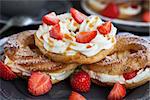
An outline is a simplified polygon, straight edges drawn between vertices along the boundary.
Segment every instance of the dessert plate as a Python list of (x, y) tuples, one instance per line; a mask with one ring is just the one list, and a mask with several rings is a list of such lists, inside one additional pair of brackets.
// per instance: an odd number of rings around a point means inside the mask
[(149, 32), (150, 23), (143, 22), (139, 22), (135, 20), (128, 20), (114, 19), (103, 16), (95, 12), (91, 9), (89, 9), (91, 8), (87, 6), (86, 0), (82, 0), (81, 2), (81, 6), (86, 13), (91, 14), (95, 14), (100, 16), (102, 20), (107, 21), (111, 21), (119, 28), (127, 31), (140, 32)]
[[(23, 99), (32, 100), (68, 100), (68, 98), (72, 90), (70, 84), (70, 80), (69, 78), (57, 84), (53, 85), (52, 90), (46, 94), (37, 97), (30, 94), (27, 89), (27, 81), (28, 80), (19, 78), (11, 81), (7, 81), (2, 79), (0, 79), (0, 100), (25, 100)], [(149, 100), (150, 98), (150, 94), (149, 96), (150, 90), (150, 82), (147, 83), (141, 86), (131, 90), (127, 90), (127, 94), (125, 98), (125, 100)], [(91, 90), (87, 93), (80, 93), (88, 99), (86, 100), (105, 100), (111, 89), (112, 88), (101, 87), (97, 85), (93, 84), (91, 86)], [(0, 59), (2, 59), (3, 51), (3, 46), (7, 40), (9, 38), (7, 37), (0, 40)]]

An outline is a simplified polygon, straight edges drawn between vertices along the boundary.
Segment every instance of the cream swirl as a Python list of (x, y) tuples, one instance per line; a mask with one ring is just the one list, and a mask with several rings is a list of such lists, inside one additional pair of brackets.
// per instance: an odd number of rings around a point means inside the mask
[(70, 13), (68, 13), (64, 14), (58, 15), (58, 17), (62, 23), (64, 23), (68, 30), (73, 31), (73, 32), (77, 30), (78, 28), (79, 30), (79, 25), (73, 18)]
[(92, 15), (88, 17), (81, 23), (80, 27), (79, 32), (84, 32), (82, 31), (86, 32), (93, 31), (93, 30), (97, 30), (97, 27), (105, 22), (102, 22), (102, 21), (99, 17), (95, 15)]
[[(79, 52), (80, 53), (88, 57), (94, 56), (102, 50), (104, 49), (108, 49), (112, 47), (116, 41), (115, 38), (115, 36), (117, 29), (112, 25), (110, 33), (109, 33), (106, 35), (105, 36), (98, 32), (97, 27), (103, 24), (104, 23), (98, 16), (94, 15), (88, 17), (80, 24), (77, 23), (72, 16), (68, 13), (65, 14), (59, 15), (58, 17), (60, 20), (59, 24), (60, 26), (60, 30), (63, 35), (64, 36), (62, 40), (58, 40), (51, 37), (50, 38), (49, 31), (52, 26), (50, 25), (45, 25), (45, 24), (40, 26), (36, 34), (37, 37), (42, 41), (43, 41), (43, 45), (46, 50), (55, 53), (62, 54), (70, 56), (74, 55)], [(76, 33), (81, 32), (89, 32), (92, 31), (97, 31), (97, 35), (88, 43), (80, 43), (76, 42)], [(78, 30), (80, 31), (77, 31)]]
[[(108, 49), (112, 47), (116, 41), (115, 38), (114, 39), (117, 30), (112, 24), (112, 28), (110, 32), (106, 37), (103, 35), (99, 33), (99, 31), (96, 32), (98, 33), (94, 39), (89, 42), (91, 43), (88, 43), (84, 44), (75, 42), (74, 44), (76, 44), (70, 47), (73, 49), (79, 51), (83, 54), (87, 56), (88, 57), (93, 56), (100, 52), (100, 51), (104, 49)], [(83, 32), (83, 31), (85, 32), (97, 30), (97, 27), (103, 24), (105, 22), (101, 22), (103, 21), (97, 16), (93, 15), (91, 17), (90, 15), (87, 19), (86, 18), (80, 26), (79, 32)], [(90, 46), (90, 48), (86, 48), (89, 46)], [(109, 38), (111, 39), (108, 39)]]

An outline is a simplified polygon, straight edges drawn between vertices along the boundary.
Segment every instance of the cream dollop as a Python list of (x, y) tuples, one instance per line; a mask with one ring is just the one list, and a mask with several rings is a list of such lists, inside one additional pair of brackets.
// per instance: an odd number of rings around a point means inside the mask
[[(98, 32), (100, 31), (97, 31), (97, 33), (96, 37), (92, 40), (91, 39), (90, 43), (86, 43), (86, 44), (74, 42), (75, 45), (71, 46), (72, 49), (79, 51), (83, 54), (87, 56), (88, 57), (94, 56), (95, 55), (101, 51), (101, 50), (105, 49), (109, 49), (115, 44), (116, 40), (115, 39), (115, 35), (117, 30), (112, 24), (112, 28), (109, 34), (107, 35), (108, 37), (106, 37), (103, 35)], [(105, 22), (101, 22), (103, 21), (97, 16), (94, 15), (90, 16), (81, 23), (80, 27), (79, 32), (87, 32), (97, 30), (97, 28), (98, 26), (103, 24)], [(90, 48), (86, 48), (89, 46), (90, 46)], [(108, 39), (109, 36), (110, 39)]]
[(75, 31), (78, 29), (79, 29), (79, 25), (74, 19), (74, 17), (73, 19), (70, 13), (67, 13), (65, 14), (58, 15), (58, 17), (63, 24), (66, 24), (64, 25), (68, 28), (67, 29), (74, 32)]
[(49, 74), (53, 80), (63, 80), (69, 76), (71, 75), (69, 74), (71, 74), (75, 71), (73, 70), (69, 71), (64, 71), (60, 73), (49, 73)]
[(64, 53), (68, 47), (69, 45), (69, 43), (68, 42), (64, 42), (60, 40), (57, 40), (51, 37), (50, 36), (49, 34), (45, 34), (43, 35), (44, 43), (44, 48), (48, 51), (56, 53)]
[[(61, 20), (60, 21), (59, 23), (61, 32), (64, 36), (62, 40), (58, 40), (51, 37), (50, 37), (48, 29), (51, 29), (52, 26), (46, 25), (40, 26), (40, 27), (36, 34), (38, 38), (43, 37), (43, 45), (46, 50), (51, 52), (56, 53), (62, 54), (70, 56), (74, 55), (78, 52), (79, 52), (84, 55), (88, 57), (94, 56), (94, 55), (98, 54), (101, 50), (105, 49), (109, 49), (110, 48), (115, 44), (116, 40), (115, 41), (115, 36), (117, 29), (112, 25), (110, 33), (106, 35), (105, 36), (100, 33), (99, 32), (97, 29), (98, 26), (103, 24), (104, 23), (98, 16), (94, 15), (92, 15), (86, 18), (80, 25), (76, 23), (73, 17), (68, 13), (60, 15), (57, 17)], [(88, 32), (91, 31), (97, 31), (97, 34), (95, 38), (93, 39), (88, 43), (80, 43), (76, 42), (76, 33), (81, 32)], [(77, 28), (79, 31), (76, 32)]]
[(92, 15), (88, 17), (81, 23), (79, 30), (79, 32), (87, 32), (95, 30), (97, 30), (97, 27), (105, 22), (102, 22), (102, 21), (99, 17), (95, 15)]

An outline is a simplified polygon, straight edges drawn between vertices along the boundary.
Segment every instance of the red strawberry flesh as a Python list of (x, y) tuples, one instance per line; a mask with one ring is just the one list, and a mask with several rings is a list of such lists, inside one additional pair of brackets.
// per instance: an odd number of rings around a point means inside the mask
[(61, 25), (57, 24), (56, 25), (55, 24), (49, 32), (51, 37), (52, 37), (58, 40), (62, 40), (63, 36), (63, 35), (60, 31), (60, 26)]
[(150, 22), (150, 11), (145, 11), (142, 16), (143, 21), (148, 22)]
[(112, 24), (111, 24), (110, 20), (109, 22), (105, 22), (105, 23), (97, 27), (98, 31), (102, 34), (105, 35), (109, 33), (110, 33)]
[(88, 43), (93, 39), (96, 37), (97, 33), (97, 31), (93, 31), (89, 32), (81, 32), (76, 35), (76, 41), (80, 43)]
[(105, 9), (103, 10), (101, 14), (104, 16), (111, 18), (117, 18), (119, 15), (119, 10), (118, 6), (114, 3), (109, 3)]
[(126, 90), (123, 85), (121, 85), (118, 81), (114, 86), (112, 90), (110, 92), (107, 99), (110, 100), (122, 100), (123, 98), (123, 96), (124, 98), (126, 94)]
[(37, 96), (42, 95), (46, 93), (52, 88), (52, 84), (49, 76), (44, 73), (38, 72), (33, 72), (28, 81), (28, 89), (31, 94)]
[(43, 17), (42, 19), (43, 23), (50, 25), (54, 25), (60, 22), (59, 21), (59, 20), (55, 13), (56, 12), (52, 12), (44, 16)]
[(76, 92), (72, 91), (71, 95), (69, 96), (69, 100), (86, 100), (83, 96)]
[(4, 65), (4, 64), (1, 60), (0, 62), (0, 77), (6, 80), (11, 80), (17, 77), (15, 73), (6, 65)]
[(71, 14), (73, 18), (74, 18), (77, 23), (81, 24), (87, 16), (80, 12), (74, 8), (71, 8), (70, 11)]
[(132, 8), (137, 9), (139, 7), (136, 5), (131, 5)]
[(126, 80), (128, 80), (134, 78), (137, 74), (138, 71), (131, 71), (133, 72), (124, 73), (123, 76), (125, 79)]

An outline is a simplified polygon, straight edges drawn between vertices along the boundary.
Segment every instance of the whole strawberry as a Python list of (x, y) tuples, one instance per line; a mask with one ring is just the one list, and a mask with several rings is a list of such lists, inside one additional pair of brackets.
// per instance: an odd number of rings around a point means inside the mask
[(91, 83), (90, 76), (88, 75), (89, 74), (84, 71), (81, 71), (74, 73), (71, 78), (71, 85), (74, 90), (81, 92), (87, 92), (91, 89), (90, 88)]

